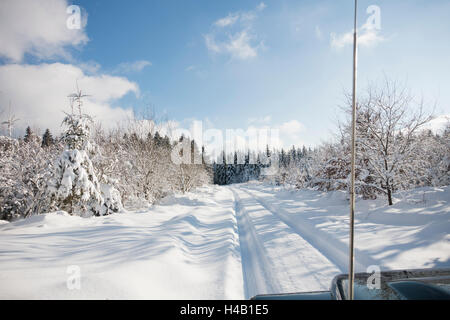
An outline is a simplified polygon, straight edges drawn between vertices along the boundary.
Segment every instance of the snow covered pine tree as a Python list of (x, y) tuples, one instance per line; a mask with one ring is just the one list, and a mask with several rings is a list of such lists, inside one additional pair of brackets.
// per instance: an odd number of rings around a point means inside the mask
[[(67, 127), (61, 139), (65, 142), (65, 148), (56, 163), (52, 179), (49, 180), (48, 189), (52, 199), (52, 206), (56, 209), (66, 211), (71, 214), (78, 214), (84, 216), (97, 215), (95, 216), (106, 215), (121, 210), (122, 206), (119, 192), (111, 186), (101, 184), (98, 180), (92, 163), (89, 156), (89, 152), (94, 149), (90, 141), (90, 135), (93, 122), (91, 117), (81, 112), (82, 99), (81, 90), (74, 97), (72, 101), (72, 110), (71, 114), (67, 114), (62, 123)], [(74, 114), (73, 105), (74, 101), (78, 103), (78, 114)]]

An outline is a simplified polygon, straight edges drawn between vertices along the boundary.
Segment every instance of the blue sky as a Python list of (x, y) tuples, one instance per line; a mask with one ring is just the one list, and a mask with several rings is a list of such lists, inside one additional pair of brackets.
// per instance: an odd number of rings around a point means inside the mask
[[(220, 129), (231, 128), (246, 128), (250, 125), (264, 125), (279, 127), (297, 121), (291, 138), (286, 138), (286, 143), (313, 145), (329, 138), (339, 112), (336, 106), (343, 102), (343, 92), (351, 87), (352, 48), (350, 43), (345, 43), (345, 35), (352, 30), (353, 1), (309, 1), (289, 0), (241, 1), (233, 0), (213, 1), (209, 0), (173, 1), (124, 1), (81, 0), (70, 2), (83, 8), (83, 15), (87, 14), (87, 24), (83, 32), (90, 40), (77, 48), (70, 48), (70, 57), (37, 58), (27, 53), (21, 64), (36, 64), (61, 62), (80, 67), (88, 74), (98, 75), (103, 74), (126, 78), (138, 86), (139, 94), (132, 90), (110, 104), (124, 108), (131, 107), (138, 111), (150, 105), (157, 114), (181, 122), (187, 119), (207, 120), (210, 125)], [(450, 1), (427, 1), (423, 0), (369, 1), (359, 0), (359, 27), (363, 26), (370, 15), (365, 10), (373, 4), (380, 8), (380, 29), (368, 35), (359, 49), (359, 85), (361, 89), (369, 81), (381, 79), (383, 74), (407, 83), (414, 93), (438, 104), (436, 114), (450, 114), (449, 69)], [(4, 65), (10, 63), (7, 59), (2, 59)]]

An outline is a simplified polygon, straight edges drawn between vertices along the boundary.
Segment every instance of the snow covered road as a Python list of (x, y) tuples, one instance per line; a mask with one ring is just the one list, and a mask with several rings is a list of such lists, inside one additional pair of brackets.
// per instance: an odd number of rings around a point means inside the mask
[(242, 254), (246, 297), (251, 297), (257, 294), (322, 290), (328, 290), (333, 277), (341, 272), (338, 268), (301, 236), (299, 232), (282, 221), (275, 212), (270, 210), (250, 192), (242, 188), (231, 187), (235, 197)]
[[(242, 299), (265, 293), (272, 293), (327, 290), (333, 277), (347, 269), (348, 203), (343, 192), (326, 193), (309, 190), (288, 190), (258, 183), (249, 183), (222, 187), (208, 185), (188, 194), (167, 197), (158, 205), (145, 210), (89, 219), (71, 216), (61, 212), (35, 216), (25, 220), (0, 225), (0, 299), (80, 299)], [(358, 201), (356, 223), (356, 271), (364, 271), (370, 265), (378, 265), (384, 269), (433, 267), (450, 266), (450, 189), (446, 187), (420, 189), (403, 196), (394, 207), (387, 207), (382, 200)], [(81, 288), (71, 288), (70, 283), (77, 276)]]

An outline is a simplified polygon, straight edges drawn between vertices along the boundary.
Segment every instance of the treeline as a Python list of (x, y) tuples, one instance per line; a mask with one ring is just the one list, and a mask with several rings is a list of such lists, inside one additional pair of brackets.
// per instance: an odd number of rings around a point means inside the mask
[(278, 176), (280, 169), (287, 169), (293, 167), (299, 167), (302, 159), (306, 157), (311, 150), (308, 151), (306, 147), (300, 148), (293, 146), (291, 150), (287, 151), (283, 149), (279, 151), (270, 149), (267, 144), (265, 152), (248, 151), (244, 152), (237, 151), (227, 156), (223, 152), (219, 163), (215, 161), (213, 164), (214, 180), (214, 184), (224, 185), (247, 182), (251, 180), (258, 180), (262, 179), (267, 180), (269, 176), (273, 176), (273, 169), (276, 164), (276, 175), (276, 184), (282, 184), (286, 182), (286, 175)]

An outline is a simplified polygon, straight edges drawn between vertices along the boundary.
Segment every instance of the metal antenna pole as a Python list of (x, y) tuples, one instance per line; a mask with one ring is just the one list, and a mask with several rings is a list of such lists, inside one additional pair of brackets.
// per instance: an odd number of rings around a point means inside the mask
[(357, 86), (356, 88), (357, 80), (357, 0), (355, 0), (354, 23), (353, 46), (353, 82), (352, 105), (352, 135), (351, 166), (351, 176), (350, 207), (350, 232), (349, 251), (350, 249), (349, 258), (349, 286), (348, 291), (350, 300), (354, 300), (354, 224), (355, 202), (355, 173), (356, 151), (356, 119), (357, 113), (356, 111), (357, 107), (356, 96)]

